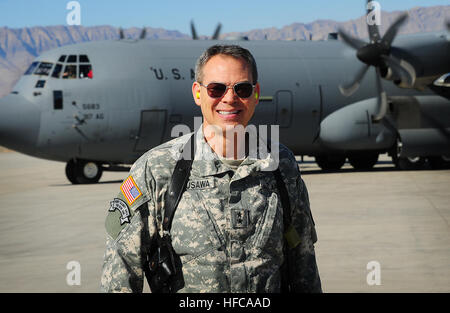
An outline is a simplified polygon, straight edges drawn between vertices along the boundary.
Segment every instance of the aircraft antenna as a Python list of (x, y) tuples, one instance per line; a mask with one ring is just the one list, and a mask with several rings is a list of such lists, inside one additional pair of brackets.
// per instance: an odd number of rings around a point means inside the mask
[(194, 40), (198, 40), (198, 38), (195, 26), (193, 20), (191, 20), (190, 27), (191, 25), (191, 29), (192, 39)]
[(214, 33), (211, 39), (214, 40), (218, 40), (220, 34), (221, 28), (222, 27), (221, 23), (217, 23), (219, 24), (217, 25)]
[(141, 39), (145, 39), (146, 35), (146, 27), (144, 26), (139, 38), (139, 39), (143, 40)]

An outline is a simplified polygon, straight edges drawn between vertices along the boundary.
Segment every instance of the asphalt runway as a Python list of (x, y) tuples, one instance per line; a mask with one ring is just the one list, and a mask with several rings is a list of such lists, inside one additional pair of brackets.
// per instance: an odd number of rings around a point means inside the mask
[[(334, 173), (322, 173), (310, 158), (300, 165), (310, 196), (311, 207), (316, 224), (319, 240), (316, 246), (316, 254), (324, 292), (450, 292), (450, 170), (396, 171), (385, 157), (372, 172), (353, 171), (348, 164), (342, 171)], [(106, 172), (98, 185), (70, 185), (64, 174), (65, 163), (42, 160), (13, 152), (1, 152), (0, 160), (0, 292), (98, 292), (106, 236), (104, 222), (110, 200), (118, 193), (121, 181), (127, 175), (123, 172)], [(69, 285), (66, 280), (73, 281), (73, 261), (80, 265), (80, 285)]]

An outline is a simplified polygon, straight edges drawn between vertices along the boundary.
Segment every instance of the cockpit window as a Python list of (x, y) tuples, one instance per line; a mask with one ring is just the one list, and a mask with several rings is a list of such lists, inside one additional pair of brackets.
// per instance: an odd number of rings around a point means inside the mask
[(53, 69), (52, 77), (57, 78), (61, 77), (60, 76), (60, 75), (62, 68), (62, 64), (57, 63), (55, 66), (54, 71)]
[(38, 80), (35, 86), (35, 88), (44, 88), (45, 84), (46, 81), (44, 80)]
[[(51, 74), (51, 78), (76, 79), (76, 78), (83, 79), (93, 79), (93, 74), (92, 65), (87, 63), (90, 63), (89, 57), (84, 54), (79, 55), (61, 55), (58, 60)], [(27, 71), (26, 74), (30, 74), (34, 71), (35, 75), (50, 75), (53, 65), (53, 63), (44, 62), (40, 63), (38, 62), (34, 62)]]
[(42, 62), (39, 66), (34, 73), (36, 75), (43, 75), (48, 76), (52, 68), (53, 64), (54, 63)]
[(87, 65), (79, 65), (79, 78), (93, 78), (92, 68), (90, 64), (85, 64)]
[(28, 75), (32, 74), (36, 67), (38, 66), (39, 62), (33, 62), (29, 67), (25, 73), (24, 75)]
[(76, 69), (76, 65), (66, 65), (64, 70), (62, 78), (65, 79), (70, 79), (77, 78)]
[(77, 55), (69, 55), (68, 60), (67, 58), (67, 63), (76, 63), (77, 61)]
[(82, 63), (89, 63), (89, 59), (87, 55), (80, 55), (79, 58), (79, 62)]

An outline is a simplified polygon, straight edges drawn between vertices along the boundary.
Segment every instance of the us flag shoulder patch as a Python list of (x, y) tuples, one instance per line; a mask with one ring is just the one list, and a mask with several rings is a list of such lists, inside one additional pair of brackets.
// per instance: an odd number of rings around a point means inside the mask
[(121, 186), (121, 190), (127, 201), (130, 206), (142, 195), (141, 191), (139, 189), (133, 179), (130, 175), (123, 183)]

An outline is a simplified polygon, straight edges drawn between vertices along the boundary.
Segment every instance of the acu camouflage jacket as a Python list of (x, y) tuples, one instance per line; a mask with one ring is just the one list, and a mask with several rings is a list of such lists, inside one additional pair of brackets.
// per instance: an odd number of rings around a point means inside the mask
[[(186, 189), (175, 212), (171, 229), (172, 245), (182, 262), (182, 269), (185, 286), (178, 292), (280, 292), (280, 268), (284, 261), (283, 248), (283, 212), (274, 174), (269, 170), (278, 161), (289, 195), (292, 224), (300, 239), (291, 251), (290, 272), (295, 292), (321, 292), (321, 284), (315, 258), (314, 245), (317, 239), (309, 206), (308, 194), (293, 154), (283, 145), (279, 144), (279, 161), (274, 159), (270, 153), (265, 159), (246, 158), (234, 172), (221, 161), (206, 142), (200, 127), (196, 140), (197, 150)], [(162, 226), (164, 199), (180, 151), (191, 135), (186, 135), (167, 142), (147, 152), (135, 162), (117, 197), (112, 201), (106, 220), (107, 239), (101, 281), (101, 290), (105, 292), (142, 292), (144, 276), (143, 266), (144, 256), (152, 244), (151, 237), (158, 231), (162, 237)]]

